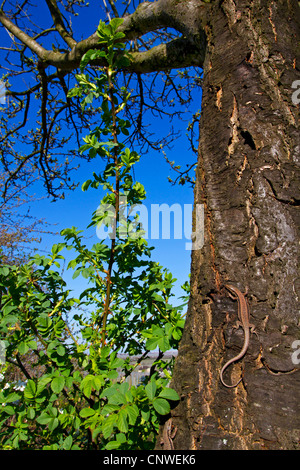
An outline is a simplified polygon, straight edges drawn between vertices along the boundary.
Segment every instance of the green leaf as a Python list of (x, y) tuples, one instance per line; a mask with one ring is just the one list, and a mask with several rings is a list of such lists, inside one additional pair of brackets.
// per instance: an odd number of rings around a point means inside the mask
[(51, 382), (52, 378), (48, 376), (43, 376), (38, 380), (37, 389), (37, 393), (35, 394), (39, 395), (45, 388), (48, 383)]
[(66, 450), (71, 450), (72, 444), (73, 443), (73, 439), (71, 435), (70, 435), (64, 440), (63, 445), (63, 449)]
[(27, 412), (27, 418), (32, 420), (33, 419), (35, 418), (36, 412), (35, 414), (35, 409), (31, 407), (28, 407)]
[(80, 387), (84, 394), (89, 398), (93, 389), (99, 390), (101, 387), (103, 383), (103, 378), (100, 376), (94, 376), (90, 374), (88, 374), (82, 381), (80, 385)]
[(116, 423), (118, 417), (117, 414), (111, 414), (106, 418), (104, 423), (102, 427), (102, 431), (104, 439), (108, 439), (111, 435), (113, 433), (113, 429)]
[(156, 337), (153, 337), (149, 338), (146, 342), (146, 349), (150, 350), (154, 350), (157, 347), (159, 339)]
[(146, 385), (145, 390), (146, 393), (149, 400), (152, 401), (154, 399), (157, 388), (156, 383), (152, 380)]
[(29, 348), (26, 342), (24, 341), (25, 342), (21, 342), (18, 346), (18, 352), (22, 355), (26, 354), (28, 352)]
[(170, 405), (168, 401), (162, 398), (157, 398), (153, 400), (153, 406), (154, 408), (159, 414), (164, 415), (168, 414), (170, 411)]
[[(123, 18), (113, 18), (110, 23), (110, 25), (112, 29), (113, 32), (115, 32), (119, 26), (121, 26), (124, 20)], [(118, 35), (118, 37), (124, 37), (124, 34), (121, 35), (123, 36)]]
[(75, 86), (75, 87), (69, 90), (67, 94), (67, 97), (70, 98), (76, 96), (81, 96), (82, 94), (82, 89), (77, 86)]
[(13, 407), (9, 405), (10, 406), (6, 406), (2, 408), (2, 411), (11, 416), (15, 414), (16, 412), (16, 411)]
[(95, 375), (93, 382), (93, 386), (95, 389), (95, 390), (99, 391), (103, 384), (104, 384), (104, 380), (102, 376), (100, 375), (96, 376)]
[(48, 427), (51, 433), (52, 432), (53, 432), (59, 424), (59, 422), (58, 418), (51, 418), (51, 420), (48, 425)]
[(49, 315), (43, 315), (38, 318), (39, 327), (38, 327), (41, 332), (46, 333), (49, 328), (51, 327), (52, 323), (51, 317), (50, 319), (48, 316)]
[(86, 418), (94, 415), (95, 414), (95, 410), (94, 410), (90, 408), (83, 408), (83, 409), (79, 411), (81, 412), (79, 414), (82, 418)]
[(128, 433), (128, 427), (127, 414), (125, 409), (123, 408), (121, 408), (118, 414), (117, 425), (118, 429), (122, 432)]
[(111, 361), (110, 366), (110, 368), (113, 369), (121, 368), (124, 364), (125, 361), (121, 358), (116, 357)]
[(48, 425), (48, 429), (52, 432), (54, 431), (59, 424), (59, 421), (57, 417), (56, 418), (57, 412), (56, 408), (52, 408), (50, 409), (49, 410), (49, 414), (45, 411), (41, 413), (41, 415), (37, 418), (37, 422), (40, 424), (44, 425)]
[(30, 349), (35, 350), (37, 349), (37, 342), (35, 340), (31, 340), (30, 342), (29, 340), (27, 344)]
[(35, 397), (37, 390), (36, 384), (33, 380), (29, 379), (26, 386), (24, 390), (24, 394), (25, 398), (32, 399)]
[(138, 405), (132, 404), (134, 405), (127, 406), (125, 409), (128, 416), (130, 425), (134, 425), (139, 414), (139, 410), (137, 406)]
[(7, 276), (9, 275), (9, 268), (6, 266), (4, 266), (0, 268), (0, 274), (1, 274), (6, 277)]
[(16, 401), (20, 399), (20, 395), (14, 392), (10, 394), (5, 398), (5, 403), (11, 403)]
[(89, 187), (92, 182), (92, 180), (88, 179), (90, 180), (85, 181), (82, 185), (82, 191), (84, 191), (88, 190)]
[(14, 305), (7, 305), (3, 307), (2, 310), (4, 316), (9, 315), (12, 311), (17, 309), (18, 308)]
[(54, 244), (51, 249), (51, 253), (54, 255), (56, 255), (61, 251), (62, 251), (65, 246), (65, 244), (63, 243), (57, 243), (59, 244)]
[(37, 421), (39, 424), (46, 425), (53, 419), (48, 413), (44, 412), (42, 412), (40, 416), (37, 419)]
[(107, 415), (119, 410), (119, 405), (111, 404), (107, 404), (102, 408), (101, 413), (103, 416)]
[(180, 398), (178, 394), (174, 389), (166, 387), (161, 393), (160, 391), (159, 397), (164, 398), (168, 400), (171, 400), (176, 401), (180, 399)]
[(65, 379), (63, 376), (59, 376), (54, 378), (51, 383), (51, 388), (53, 392), (57, 394), (61, 392), (63, 390), (65, 383)]
[(120, 447), (121, 443), (117, 441), (110, 441), (105, 447), (105, 449), (110, 450), (116, 449)]
[(56, 351), (57, 351), (57, 354), (61, 356), (64, 356), (66, 352), (65, 347), (63, 345), (59, 345)]
[(143, 410), (141, 410), (141, 415), (142, 417), (145, 422), (149, 421), (150, 417), (150, 411), (148, 408), (147, 411)]
[(74, 273), (72, 277), (74, 279), (75, 279), (80, 275), (82, 268), (78, 268)]
[(162, 352), (166, 352), (169, 348), (170, 350), (170, 345), (169, 341), (167, 337), (163, 337), (159, 339), (157, 343), (159, 348), (160, 348)]
[(80, 69), (83, 70), (89, 62), (96, 59), (100, 57), (105, 57), (106, 55), (107, 54), (103, 51), (101, 51), (90, 49), (92, 50), (87, 51), (83, 56), (80, 63)]

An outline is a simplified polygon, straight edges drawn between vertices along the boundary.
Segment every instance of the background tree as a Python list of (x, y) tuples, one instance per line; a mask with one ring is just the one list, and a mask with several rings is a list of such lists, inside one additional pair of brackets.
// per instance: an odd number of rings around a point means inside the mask
[[(0, 255), (1, 263), (13, 265), (14, 264), (19, 264), (25, 261), (32, 252), (32, 244), (40, 241), (40, 237), (42, 233), (46, 233), (45, 227), (47, 224), (46, 220), (38, 219), (30, 215), (30, 203), (38, 199), (34, 196), (30, 196), (26, 193), (26, 189), (24, 186), (21, 191), (15, 188), (10, 188), (9, 194), (7, 193), (5, 200), (1, 200), (0, 207)], [(0, 191), (4, 189), (6, 176), (4, 172), (0, 176)]]
[[(193, 81), (193, 74), (177, 73), (177, 68), (203, 67), (203, 91), (195, 201), (205, 206), (205, 241), (203, 249), (193, 252), (191, 272), (191, 297), (184, 336), (181, 342), (173, 383), (182, 400), (172, 414), (177, 430), (173, 446), (182, 449), (291, 449), (299, 446), (299, 419), (297, 393), (299, 386), (299, 373), (292, 361), (293, 346), (299, 332), (299, 242), (299, 166), (299, 111), (293, 85), (299, 78), (299, 40), (300, 12), (297, 0), (215, 0), (207, 1), (185, 0), (161, 0), (150, 2), (116, 2), (103, 0), (103, 8), (108, 17), (123, 16), (124, 21), (120, 29), (125, 35), (131, 54), (130, 64), (124, 67), (124, 84), (137, 90), (132, 107), (128, 105), (128, 112), (135, 115), (136, 128), (131, 137), (155, 148), (165, 143), (152, 142), (142, 125), (146, 109), (164, 112), (176, 95), (180, 101), (190, 98), (185, 94), (199, 79), (199, 73)], [(11, 101), (7, 116), (2, 118), (2, 134), (1, 161), (7, 177), (3, 197), (8, 188), (35, 171), (43, 177), (47, 192), (54, 198), (62, 197), (64, 189), (72, 187), (69, 173), (71, 154), (63, 149), (67, 142), (61, 138), (62, 121), (66, 118), (79, 140), (80, 129), (97, 116), (83, 113), (78, 100), (67, 96), (69, 85), (84, 53), (98, 46), (95, 32), (81, 41), (72, 27), (71, 17), (85, 7), (85, 2), (46, 0), (52, 20), (45, 28), (38, 27), (33, 7), (26, 0), (20, 4), (2, 1), (0, 19), (13, 41), (6, 49), (8, 62), (4, 66)], [(230, 368), (232, 383), (242, 375), (243, 379), (237, 388), (224, 388), (219, 379), (220, 368), (242, 344), (242, 335), (231, 327), (236, 305), (221, 286), (228, 281), (248, 292), (252, 319), (258, 335), (252, 337), (242, 371), (240, 362)], [(40, 102), (37, 127), (27, 125), (27, 118), (34, 95)], [(13, 78), (29, 72), (31, 79), (27, 89), (14, 90)], [(26, 154), (12, 144), (13, 138), (29, 148)], [(91, 74), (104, 64), (98, 59), (91, 64)], [(159, 89), (156, 81), (163, 70), (165, 77)], [(21, 122), (15, 120), (18, 112), (22, 113)], [(150, 73), (150, 81), (143, 80)]]

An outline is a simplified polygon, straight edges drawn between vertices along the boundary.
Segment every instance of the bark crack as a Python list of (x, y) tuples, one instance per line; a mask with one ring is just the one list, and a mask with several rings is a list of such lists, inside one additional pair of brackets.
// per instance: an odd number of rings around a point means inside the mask
[(233, 108), (232, 113), (230, 118), (230, 122), (232, 130), (232, 134), (229, 140), (228, 145), (228, 160), (234, 153), (236, 148), (239, 141), (238, 133), (239, 123), (239, 117), (237, 102), (235, 95), (233, 95)]
[(232, 0), (227, 0), (223, 2), (222, 7), (227, 17), (228, 21), (229, 28), (231, 32), (234, 25), (237, 21), (239, 17), (239, 16), (236, 9), (236, 5), (234, 1)]
[[(251, 9), (249, 9), (246, 21), (248, 28), (249, 33), (250, 31), (249, 44), (250, 48), (254, 51), (254, 61), (260, 73), (262, 83), (266, 84), (264, 87), (266, 92), (270, 98), (272, 103), (276, 103), (276, 105), (289, 124), (296, 126), (296, 120), (289, 105), (285, 101), (280, 91), (278, 83), (280, 82), (280, 74), (277, 69), (276, 64), (272, 58), (271, 60), (269, 46), (261, 29), (261, 25), (259, 21), (257, 21), (257, 11), (258, 6), (255, 1)], [(280, 60), (284, 62), (283, 58)]]

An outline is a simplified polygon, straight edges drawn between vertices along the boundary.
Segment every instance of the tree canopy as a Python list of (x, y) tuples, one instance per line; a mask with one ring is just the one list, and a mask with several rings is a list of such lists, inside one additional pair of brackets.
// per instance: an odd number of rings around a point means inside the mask
[[(1, 114), (0, 128), (1, 136), (1, 163), (5, 178), (2, 195), (8, 199), (11, 187), (19, 188), (26, 183), (27, 187), (38, 178), (42, 180), (47, 194), (53, 198), (64, 197), (64, 191), (75, 187), (69, 171), (79, 165), (77, 149), (82, 134), (97, 117), (98, 109), (83, 111), (78, 98), (68, 96), (68, 90), (75, 83), (74, 78), (82, 57), (89, 50), (98, 48), (96, 29), (100, 18), (107, 21), (113, 17), (121, 17), (125, 19), (119, 29), (125, 36), (126, 47), (130, 54), (130, 61), (123, 68), (123, 85), (132, 92), (130, 105), (126, 107), (128, 117), (135, 127), (127, 140), (138, 141), (142, 150), (165, 148), (174, 138), (172, 131), (158, 140), (146, 125), (148, 113), (170, 119), (185, 112), (186, 105), (190, 102), (192, 90), (201, 84), (200, 71), (204, 56), (204, 36), (196, 25), (197, 10), (205, 8), (205, 2), (185, 2), (184, 6), (179, 4), (174, 8), (173, 2), (160, 0), (156, 2), (104, 2), (96, 7), (80, 0), (64, 1), (49, 0), (35, 7), (28, 1), (15, 4), (9, 1), (1, 2), (0, 21), (3, 25), (1, 54), (2, 81), (6, 86), (7, 103)], [(104, 62), (99, 58), (89, 60), (87, 72), (93, 76)], [(88, 36), (84, 26), (88, 21), (95, 30)], [(195, 66), (194, 72), (188, 72), (183, 68)], [(85, 154), (79, 158), (90, 159)], [(86, 22), (81, 21), (85, 14)]]

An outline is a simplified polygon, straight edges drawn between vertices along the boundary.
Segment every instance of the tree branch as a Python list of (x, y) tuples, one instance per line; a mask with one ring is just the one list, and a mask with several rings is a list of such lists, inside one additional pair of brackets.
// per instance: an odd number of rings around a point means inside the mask
[(69, 33), (65, 27), (62, 15), (57, 5), (57, 4), (56, 0), (46, 0), (47, 5), (51, 14), (56, 29), (62, 38), (70, 48), (74, 47), (77, 43)]
[(205, 50), (199, 52), (199, 49), (184, 38), (180, 38), (172, 40), (168, 43), (164, 43), (154, 47), (144, 52), (135, 52), (131, 54), (132, 61), (127, 70), (137, 73), (148, 73), (156, 71), (163, 71), (172, 69), (183, 68), (191, 66), (203, 66)]
[(136, 8), (135, 12), (130, 15), (126, 16), (123, 23), (119, 29), (125, 34), (127, 39), (133, 39), (141, 36), (149, 32), (154, 31), (160, 28), (167, 27), (170, 25), (166, 21), (166, 17), (164, 14), (164, 8), (163, 4), (164, 2), (160, 0), (155, 2), (146, 2), (142, 3)]
[(12, 360), (8, 358), (6, 358), (6, 361), (11, 364), (15, 366), (20, 368), (27, 379), (32, 379), (31, 375), (28, 372), (23, 364), (22, 363), (19, 354), (17, 354), (16, 357), (17, 363)]
[[(183, 38), (174, 40), (154, 47), (148, 51), (132, 54), (132, 63), (127, 69), (134, 72), (144, 73), (156, 71), (165, 70), (172, 68), (180, 68), (195, 65), (201, 66), (203, 63), (205, 46), (203, 42), (200, 47), (198, 41), (190, 41), (191, 34), (187, 34), (188, 39)], [(45, 65), (51, 65), (62, 71), (70, 71), (78, 68), (82, 57), (89, 49), (98, 48), (98, 37), (96, 32), (89, 37), (75, 44), (70, 51), (63, 53), (45, 49), (41, 46), (31, 37), (22, 31), (8, 19), (4, 13), (0, 11), (0, 21), (6, 28), (33, 51)], [(126, 39), (129, 40), (163, 27), (176, 26), (178, 30), (187, 28), (181, 28), (177, 13), (172, 19), (170, 12), (170, 8), (166, 8), (167, 2), (164, 0), (160, 0), (152, 3), (148, 2), (141, 3), (134, 13), (125, 17), (123, 23), (119, 29), (126, 35)], [(54, 0), (46, 0), (53, 8)]]
[(108, 0), (109, 3), (115, 16), (115, 17), (119, 17), (119, 14), (116, 7), (114, 3), (114, 0)]
[(46, 55), (47, 55), (47, 50), (45, 49), (39, 44), (31, 37), (24, 32), (17, 26), (13, 23), (9, 19), (5, 14), (4, 12), (0, 10), (0, 21), (4, 27), (16, 37), (24, 44), (30, 48), (32, 52), (36, 53), (41, 59)]

